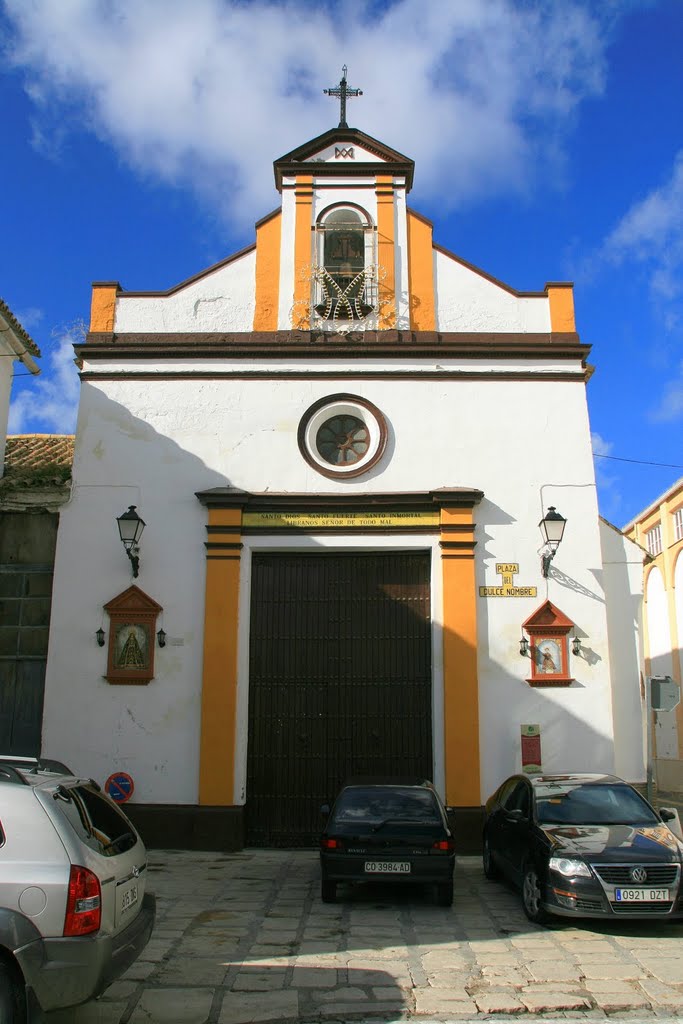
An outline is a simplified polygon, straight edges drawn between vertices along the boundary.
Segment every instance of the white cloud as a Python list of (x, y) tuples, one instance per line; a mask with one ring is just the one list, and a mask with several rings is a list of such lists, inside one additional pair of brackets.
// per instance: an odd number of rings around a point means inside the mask
[(43, 352), (43, 364), (47, 363), (42, 375), (30, 381), (31, 387), (19, 392), (10, 405), (8, 433), (43, 432), (73, 433), (75, 429), (79, 390), (79, 378), (74, 362), (74, 344), (83, 340), (83, 324), (75, 324), (56, 333), (53, 350), (47, 355)]
[(630, 261), (645, 265), (649, 276), (651, 293), (668, 331), (675, 331), (683, 322), (683, 149), (677, 154), (669, 179), (633, 205), (605, 240), (602, 251), (604, 257), (615, 265)]
[(666, 385), (659, 405), (650, 412), (651, 419), (656, 422), (672, 422), (683, 418), (683, 362), (678, 364), (677, 373), (670, 378)]
[(321, 90), (338, 82), (342, 63), (349, 64), (349, 84), (363, 89), (364, 97), (349, 101), (349, 122), (419, 160), (417, 187), (424, 196), (445, 190), (454, 205), (488, 192), (529, 189), (561, 154), (563, 136), (581, 99), (601, 92), (608, 21), (629, 2), (599, 5), (573, 0), (518, 3), (514, 0), (395, 0), (379, 9), (370, 2), (321, 5), (310, 0), (107, 0), (4, 0), (14, 34), (7, 47), (11, 64), (25, 72), (26, 88), (38, 112), (34, 137), (48, 147), (58, 145), (69, 118), (81, 129), (83, 124), (112, 146), (137, 170), (192, 188), (220, 214), (247, 223), (274, 206), (271, 160), (337, 124), (337, 106)]
[(616, 515), (621, 503), (621, 495), (618, 488), (619, 481), (617, 476), (609, 472), (607, 468), (610, 464), (599, 456), (610, 456), (615, 445), (596, 432), (591, 432), (591, 440), (594, 459), (596, 482), (600, 496), (600, 505), (608, 507), (611, 515)]
[(15, 314), (17, 319), (24, 329), (29, 332), (37, 327), (44, 318), (44, 312), (40, 308), (34, 307), (27, 307), (29, 308), (17, 310)]
[(617, 266), (631, 265), (640, 267), (647, 278), (652, 308), (658, 328), (656, 343), (652, 347), (668, 374), (668, 380), (656, 405), (649, 410), (648, 417), (653, 422), (672, 422), (683, 418), (683, 363), (673, 365), (673, 353), (678, 356), (683, 328), (683, 149), (676, 156), (668, 179), (635, 202), (609, 234), (595, 257), (589, 263), (601, 262)]
[(611, 455), (613, 448), (613, 443), (605, 440), (597, 432), (591, 432), (591, 438), (592, 448), (594, 455), (602, 456)]

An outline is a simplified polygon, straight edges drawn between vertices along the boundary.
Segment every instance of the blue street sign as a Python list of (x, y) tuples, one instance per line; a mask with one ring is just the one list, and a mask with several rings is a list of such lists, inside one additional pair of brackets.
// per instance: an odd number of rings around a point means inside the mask
[(117, 803), (125, 803), (132, 795), (134, 791), (134, 783), (132, 777), (128, 774), (124, 772), (118, 772), (109, 776), (105, 784), (105, 790), (110, 797)]

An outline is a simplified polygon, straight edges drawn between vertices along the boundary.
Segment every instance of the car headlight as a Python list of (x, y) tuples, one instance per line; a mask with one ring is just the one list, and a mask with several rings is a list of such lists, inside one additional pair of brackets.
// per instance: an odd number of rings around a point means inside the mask
[(551, 857), (549, 863), (550, 870), (554, 870), (567, 877), (578, 876), (591, 877), (591, 873), (587, 865), (583, 860), (564, 857)]

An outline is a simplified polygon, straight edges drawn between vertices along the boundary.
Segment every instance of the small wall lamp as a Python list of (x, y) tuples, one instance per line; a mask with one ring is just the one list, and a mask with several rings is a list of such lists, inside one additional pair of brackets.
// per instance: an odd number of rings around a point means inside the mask
[(166, 644), (166, 632), (161, 627), (156, 633), (159, 648), (164, 648)]
[(138, 578), (139, 562), (139, 541), (146, 524), (138, 515), (136, 511), (136, 506), (130, 505), (127, 512), (116, 518), (120, 537), (133, 568), (133, 577)]
[(543, 535), (545, 544), (541, 554), (542, 577), (548, 578), (551, 563), (562, 540), (567, 520), (559, 514), (554, 506), (550, 506), (544, 518), (538, 523)]
[(572, 647), (572, 653), (576, 656), (580, 655), (582, 647), (581, 646), (581, 640), (578, 636), (574, 635), (571, 639)]
[(519, 644), (520, 655), (524, 657), (528, 656), (529, 650), (529, 641), (526, 636), (522, 635)]
[(103, 647), (105, 643), (105, 632), (101, 626), (95, 633), (97, 643), (99, 647)]

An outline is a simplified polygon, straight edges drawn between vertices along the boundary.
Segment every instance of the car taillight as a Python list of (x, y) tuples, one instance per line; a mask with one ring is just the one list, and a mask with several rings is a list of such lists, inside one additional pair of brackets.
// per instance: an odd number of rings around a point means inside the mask
[(454, 851), (455, 846), (453, 838), (445, 840), (441, 840), (434, 842), (432, 848), (436, 850), (448, 852)]
[(326, 849), (339, 849), (343, 848), (343, 844), (341, 840), (334, 838), (323, 837), (321, 841), (321, 848)]
[(101, 921), (101, 892), (99, 880), (95, 874), (84, 867), (72, 865), (70, 872), (68, 895), (63, 934), (65, 937), (86, 935), (99, 930)]

